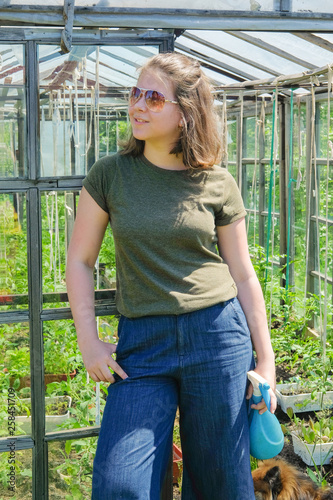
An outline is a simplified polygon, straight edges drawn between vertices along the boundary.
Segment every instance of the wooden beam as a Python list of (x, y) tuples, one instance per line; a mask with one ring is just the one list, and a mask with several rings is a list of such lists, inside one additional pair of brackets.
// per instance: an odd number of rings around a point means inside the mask
[(74, 18), (74, 0), (64, 0), (64, 6), (63, 15), (65, 23), (65, 27), (63, 31), (62, 31), (60, 44), (61, 48), (64, 53), (68, 53), (71, 51), (72, 43), (72, 34)]
[(309, 69), (316, 69), (316, 66), (312, 64), (305, 60), (301, 59), (297, 57), (292, 53), (287, 52), (258, 38), (248, 34), (234, 31), (228, 31), (229, 34), (237, 38), (249, 43), (270, 53), (272, 53), (284, 59), (285, 59)]
[(326, 40), (319, 36), (306, 32), (292, 32), (293, 35), (306, 41), (312, 44), (320, 47), (331, 52), (333, 52), (333, 43), (332, 43), (327, 40)]

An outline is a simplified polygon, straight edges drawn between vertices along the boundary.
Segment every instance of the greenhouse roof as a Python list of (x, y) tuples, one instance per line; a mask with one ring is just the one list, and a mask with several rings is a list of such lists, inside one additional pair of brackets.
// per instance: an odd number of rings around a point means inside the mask
[[(167, 10), (162, 0), (146, 0), (140, 3), (140, 9), (136, 0), (75, 0), (51, 0), (43, 5), (40, 0), (0, 0), (1, 40), (10, 42), (13, 38), (13, 27), (26, 29), (26, 39), (35, 30), (45, 29), (54, 30), (66, 27), (74, 35), (98, 28), (102, 33), (126, 30), (127, 33), (144, 30), (155, 36), (166, 31), (175, 35), (175, 50), (198, 58), (217, 86), (240, 84), (247, 81), (273, 80), (280, 75), (311, 74), (333, 62), (333, 36), (332, 32), (333, 14), (333, 2), (329, 0), (318, 2), (311, 0), (211, 0), (209, 9), (202, 10), (202, 0), (169, 0)], [(117, 84), (126, 87), (132, 83), (135, 69), (149, 53), (149, 48), (128, 47), (120, 55), (108, 50), (106, 58), (118, 57), (122, 65), (122, 73), (117, 71)], [(106, 63), (106, 72), (101, 77), (112, 86), (112, 73), (108, 69), (113, 66)], [(1, 44), (2, 61), (8, 60), (8, 46)], [(22, 61), (7, 61), (6, 68), (11, 65), (22, 66)]]

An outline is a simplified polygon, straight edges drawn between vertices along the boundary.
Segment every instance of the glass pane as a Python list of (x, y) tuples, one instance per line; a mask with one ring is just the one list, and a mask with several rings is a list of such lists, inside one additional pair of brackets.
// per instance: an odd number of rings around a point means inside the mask
[(288, 215), (290, 212), (290, 223), (288, 216), (286, 224), (290, 224), (290, 247), (289, 256), (291, 268), (294, 269), (292, 285), (304, 295), (306, 266), (305, 267), (306, 245), (306, 207), (307, 203), (306, 190), (306, 108), (304, 104), (300, 104), (294, 108), (293, 158), (292, 178), (295, 180), (289, 183), (292, 190), (291, 202), (288, 211)]
[(118, 141), (126, 135), (128, 127), (127, 108), (127, 89), (134, 84), (137, 78), (136, 71), (148, 57), (158, 52), (158, 47), (74, 46), (69, 54), (64, 54), (58, 46), (41, 46), (39, 48), (40, 123), (41, 176), (58, 176), (85, 175), (94, 162), (102, 156), (116, 152)]
[(259, 245), (259, 217), (258, 213), (254, 212), (255, 213), (248, 213), (246, 220), (247, 228), (247, 234), (249, 247), (252, 249)]
[(259, 164), (255, 165), (243, 165), (243, 188), (244, 192), (243, 196), (243, 200), (246, 208), (259, 210)]
[(236, 181), (237, 179), (237, 167), (235, 163), (228, 163), (227, 169), (232, 176), (233, 176)]
[(1, 97), (0, 102), (0, 177), (8, 178), (26, 176), (26, 147), (25, 143), (26, 117), (25, 88), (24, 53), (23, 46), (14, 44), (10, 45), (0, 44), (0, 93)]
[(66, 292), (65, 273), (67, 250), (68, 244), (74, 221), (74, 217), (78, 199), (78, 192), (64, 192), (53, 191), (41, 193), (42, 240), (42, 262), (44, 302), (51, 307), (67, 305), (64, 303), (55, 304), (59, 299), (59, 292)]
[(23, 309), (28, 307), (27, 261), (27, 243), (26, 210), (26, 196), (22, 193), (7, 194), (0, 194), (0, 311), (17, 308)]
[(237, 158), (237, 120), (228, 120), (227, 125), (228, 129), (227, 131), (228, 137), (227, 135), (228, 153), (228, 162), (235, 162)]
[(30, 362), (29, 339), (29, 325), (26, 323), (18, 323), (16, 324), (2, 324), (0, 328), (0, 430), (0, 436), (8, 436), (29, 433), (30, 429), (25, 428), (23, 421), (27, 418), (22, 418), (25, 407), (25, 398), (30, 397)]
[[(44, 322), (44, 349), (46, 394), (48, 398), (46, 402), (46, 424), (48, 429), (59, 430), (59, 426), (63, 429), (81, 427), (100, 424), (107, 394), (108, 383), (95, 383), (89, 376), (85, 369), (78, 347), (76, 333), (73, 321), (62, 320)], [(106, 342), (117, 343), (118, 317), (112, 316), (96, 318), (99, 335), (100, 339)], [(57, 413), (57, 419), (53, 414)], [(51, 373), (50, 377), (47, 372)]]
[(294, 284), (297, 289), (304, 290), (305, 284), (305, 278), (306, 268), (305, 264), (306, 248), (306, 189), (305, 182), (302, 182), (299, 189), (294, 189), (293, 195), (294, 197), (293, 209), (294, 219), (294, 223), (292, 223), (290, 242), (290, 261), (294, 261), (293, 265), (294, 267)]
[(77, 370), (82, 368), (82, 360), (78, 349), (75, 328), (72, 321), (64, 320), (58, 321), (48, 321), (43, 323), (44, 347), (44, 359), (45, 383), (47, 384), (53, 381), (53, 379), (60, 380), (67, 380), (67, 376), (75, 376)]
[(331, 160), (332, 156), (333, 127), (332, 123), (333, 107), (333, 102), (331, 99), (330, 106), (330, 117), (329, 134), (328, 131), (328, 105), (327, 101), (318, 102), (316, 106), (316, 126), (317, 148), (317, 157), (322, 158), (327, 158), (327, 155)]
[[(270, 165), (265, 165), (265, 210), (269, 211), (270, 210), (275, 213), (279, 211), (279, 198), (280, 194), (279, 181), (279, 172), (271, 169)], [(278, 164), (277, 167), (278, 170)]]
[(91, 485), (93, 460), (95, 455), (97, 443), (97, 437), (58, 442), (50, 442), (48, 446), (49, 456), (48, 460), (49, 490), (49, 499), (54, 500), (65, 499), (69, 498), (74, 499), (89, 499), (91, 496)]
[[(258, 131), (256, 127), (256, 117), (249, 117), (244, 119), (245, 139), (243, 149), (243, 157), (249, 158), (253, 158), (258, 157)], [(257, 152), (255, 151), (257, 147)]]
[(333, 260), (333, 226), (328, 226), (327, 229), (325, 224), (319, 224), (319, 247), (316, 252), (320, 257), (319, 262), (315, 263), (317, 270), (324, 276), (327, 270), (327, 276), (329, 280), (332, 278), (332, 274), (333, 268), (332, 264)]
[[(66, 293), (66, 283), (65, 278), (67, 251), (72, 231), (77, 206), (79, 197), (79, 192), (65, 191), (67, 192), (53, 191), (51, 192), (45, 192), (41, 194), (42, 230), (42, 250), (43, 294), (43, 301), (46, 307), (63, 307), (68, 305), (61, 293)], [(95, 286), (96, 290), (115, 288), (116, 284), (115, 251), (112, 233), (110, 226), (108, 226), (104, 237), (99, 256), (95, 266)]]
[(14, 448), (7, 452), (0, 453), (0, 469), (1, 473), (0, 490), (0, 496), (1, 500), (6, 500), (11, 498), (28, 500), (32, 499), (32, 449), (22, 450), (15, 450), (15, 446), (11, 446)]
[(326, 215), (329, 220), (333, 221), (333, 199), (332, 195), (333, 191), (333, 165), (326, 166), (322, 165), (317, 165), (317, 169), (319, 173), (319, 183), (318, 187), (319, 191), (319, 216), (326, 218)]
[[(279, 263), (280, 247), (280, 229), (279, 218), (275, 217), (271, 218), (270, 226), (269, 231), (270, 229), (269, 240), (269, 250), (268, 254), (270, 259), (273, 258), (274, 262)], [(265, 249), (267, 254), (267, 241), (268, 221), (269, 223), (267, 216), (265, 219)], [(274, 247), (271, 245), (274, 244)], [(274, 235), (273, 233), (274, 230)]]
[[(273, 129), (273, 114), (266, 114), (265, 119), (265, 158), (271, 159), (272, 155), (272, 151)], [(276, 150), (276, 158), (278, 158), (279, 144), (279, 134), (277, 134), (279, 127), (279, 118), (278, 116), (274, 126), (274, 143), (275, 141), (274, 148), (274, 153)]]

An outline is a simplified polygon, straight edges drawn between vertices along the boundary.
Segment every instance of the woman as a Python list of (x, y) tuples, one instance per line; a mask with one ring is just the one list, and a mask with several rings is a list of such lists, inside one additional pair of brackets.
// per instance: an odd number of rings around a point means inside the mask
[[(253, 348), (256, 352), (256, 370), (275, 388), (274, 358), (268, 330), (263, 296), (249, 257), (244, 219), (246, 214), (236, 183), (226, 170), (216, 165), (220, 158), (220, 149), (210, 85), (198, 62), (177, 53), (155, 55), (141, 69), (137, 85), (131, 92), (128, 106), (133, 135), (120, 154), (101, 159), (93, 166), (84, 182), (68, 255), (67, 274), (68, 292), (84, 363), (93, 380), (111, 383), (103, 418), (94, 465), (92, 500), (123, 499), (158, 500), (170, 453), (175, 413), (179, 406), (184, 471), (182, 489), (182, 499), (231, 500), (254, 500), (254, 494), (250, 466), (246, 400), (252, 392), (251, 385), (247, 393), (247, 371), (254, 367)], [(117, 267), (117, 307), (121, 314), (116, 360), (112, 358), (115, 347), (98, 339), (94, 311), (93, 269), (107, 225), (110, 221), (114, 235)], [(276, 399), (272, 389), (270, 411), (275, 412)], [(266, 407), (263, 401), (255, 407), (265, 412)]]

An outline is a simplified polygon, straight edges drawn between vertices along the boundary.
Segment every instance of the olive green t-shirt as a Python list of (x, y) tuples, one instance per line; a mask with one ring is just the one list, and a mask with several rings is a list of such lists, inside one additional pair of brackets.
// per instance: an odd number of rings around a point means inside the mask
[(85, 188), (101, 208), (109, 214), (115, 243), (116, 259), (116, 304), (120, 313), (131, 318), (150, 315), (179, 314), (201, 309), (227, 300), (237, 295), (237, 289), (227, 266), (218, 254), (216, 247), (217, 241), (216, 226), (227, 225), (245, 216), (246, 212), (236, 182), (226, 169), (216, 166), (211, 169), (192, 172), (188, 170), (168, 170), (157, 167), (142, 156), (135, 158), (128, 155), (115, 154), (101, 159), (94, 164), (83, 183)]

